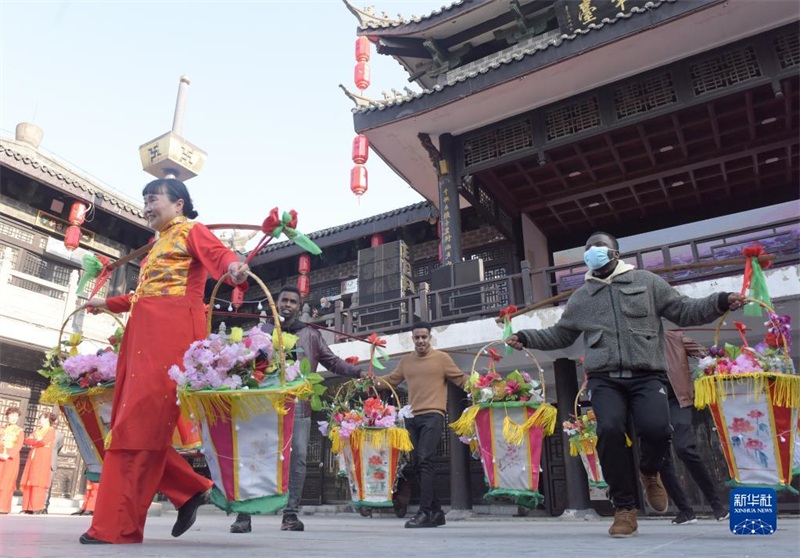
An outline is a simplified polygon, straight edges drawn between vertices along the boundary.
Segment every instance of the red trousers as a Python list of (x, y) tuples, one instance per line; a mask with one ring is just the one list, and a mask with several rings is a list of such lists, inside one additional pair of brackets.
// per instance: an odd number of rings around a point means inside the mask
[(22, 511), (40, 511), (44, 509), (48, 490), (48, 487), (28, 486), (23, 487), (22, 500)]
[(194, 495), (209, 489), (213, 485), (211, 481), (195, 473), (189, 464), (173, 448), (164, 450), (107, 450), (104, 459), (99, 490), (91, 527), (87, 534), (97, 539), (116, 544), (141, 543), (148, 509), (157, 491), (165, 494), (177, 509)]

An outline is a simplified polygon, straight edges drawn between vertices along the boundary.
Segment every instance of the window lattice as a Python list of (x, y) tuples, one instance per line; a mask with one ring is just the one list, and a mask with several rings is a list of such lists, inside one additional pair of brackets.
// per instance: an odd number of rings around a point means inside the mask
[(34, 234), (4, 222), (0, 221), (0, 234), (19, 240), (28, 244), (32, 244), (34, 239)]
[[(508, 286), (506, 282), (498, 282), (491, 285), (491, 290), (486, 293), (485, 301), (489, 304), (499, 306), (506, 306), (509, 304), (508, 291)], [(486, 282), (503, 278), (507, 276), (507, 272), (505, 267), (501, 267), (497, 268), (484, 271), (484, 278)]]
[(669, 105), (677, 102), (677, 97), (672, 78), (669, 72), (614, 88), (614, 104), (617, 118), (621, 119), (652, 110), (656, 108)]
[(545, 125), (548, 141), (568, 136), (601, 125), (601, 119), (598, 100), (595, 96), (591, 98), (561, 106), (547, 112), (545, 116)]
[(737, 84), (758, 77), (762, 75), (754, 49), (749, 47), (732, 50), (691, 65), (690, 72), (695, 95), (700, 95)]
[(490, 215), (494, 215), (494, 201), (488, 193), (484, 188), (478, 188), (478, 202)]
[(464, 143), (464, 160), (467, 167), (531, 147), (533, 144), (531, 123), (529, 119), (524, 119), (483, 132), (475, 136), (466, 139)]
[(776, 53), (782, 69), (786, 69), (800, 64), (800, 36), (794, 31), (790, 32), (775, 38), (774, 43)]

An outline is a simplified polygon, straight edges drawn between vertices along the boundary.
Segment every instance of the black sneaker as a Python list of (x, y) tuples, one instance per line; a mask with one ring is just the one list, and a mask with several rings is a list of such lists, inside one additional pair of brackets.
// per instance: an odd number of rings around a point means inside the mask
[(686, 525), (698, 523), (695, 514), (690, 510), (687, 511), (680, 511), (676, 517), (672, 520), (672, 524), (681, 525)]
[(280, 530), (285, 531), (304, 531), (304, 524), (299, 519), (295, 513), (283, 514), (283, 518)]
[(238, 514), (235, 522), (231, 525), (230, 530), (231, 533), (247, 533), (251, 532), (251, 517), (246, 514)]
[(722, 507), (723, 508), (718, 508), (713, 511), (714, 517), (715, 517), (717, 521), (723, 521), (729, 519), (729, 512), (726, 508)]
[(439, 511), (433, 512), (431, 519), (435, 526), (442, 526), (446, 524), (445, 513), (441, 510), (437, 510)]
[(405, 523), (405, 528), (433, 528), (437, 526), (433, 521), (430, 514), (426, 512), (422, 511), (418, 511), (416, 515), (411, 519)]

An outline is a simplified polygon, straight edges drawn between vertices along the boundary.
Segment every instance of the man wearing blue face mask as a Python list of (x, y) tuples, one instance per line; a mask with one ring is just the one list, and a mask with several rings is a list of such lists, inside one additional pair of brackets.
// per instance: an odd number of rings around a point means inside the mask
[(620, 260), (617, 240), (608, 233), (596, 232), (586, 242), (584, 260), (588, 267), (585, 284), (571, 296), (559, 321), (549, 328), (538, 330), (521, 330), (507, 339), (507, 344), (517, 349), (555, 350), (568, 347), (583, 333), (585, 346), (584, 365), (588, 375), (588, 387), (597, 421), (598, 454), (611, 499), (616, 511), (609, 535), (616, 538), (637, 536), (636, 484), (635, 473), (631, 468), (626, 445), (626, 422), (630, 411), (641, 442), (640, 476), (649, 506), (659, 513), (667, 511), (668, 499), (659, 475), (670, 443), (671, 431), (667, 392), (667, 368), (662, 317), (682, 327), (702, 325), (717, 319), (728, 310), (739, 309), (745, 302), (739, 293), (716, 293), (702, 299), (693, 299), (682, 295), (657, 275), (645, 270), (638, 270)]

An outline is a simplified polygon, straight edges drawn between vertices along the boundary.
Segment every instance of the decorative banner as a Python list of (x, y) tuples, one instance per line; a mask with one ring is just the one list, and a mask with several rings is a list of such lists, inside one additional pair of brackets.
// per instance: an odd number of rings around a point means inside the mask
[(790, 485), (794, 460), (800, 402), (800, 376), (763, 373), (706, 376), (695, 381), (695, 403), (698, 408), (709, 406), (719, 436), (731, 479), (728, 484), (732, 486), (756, 486), (798, 492)]
[(99, 482), (105, 450), (104, 441), (110, 430), (111, 412), (114, 391), (113, 386), (109, 388), (93, 388), (89, 390), (81, 390), (85, 393), (73, 396), (59, 406), (67, 420), (76, 442), (80, 454), (86, 466), (86, 478), (94, 482)]
[(596, 436), (591, 438), (578, 440), (577, 449), (570, 439), (570, 454), (574, 456), (573, 451), (577, 450), (577, 453), (580, 457), (587, 474), (589, 485), (594, 488), (607, 488), (607, 483), (605, 482), (596, 448), (597, 440)]
[[(342, 453), (350, 484), (352, 500), (351, 506), (392, 507), (392, 496), (397, 476), (401, 451), (377, 436), (358, 436), (355, 432), (351, 435), (349, 443), (344, 445)], [(367, 431), (372, 429), (363, 429)]]
[(202, 452), (208, 465), (214, 485), (211, 496), (211, 503), (229, 513), (263, 514), (276, 512), (286, 506), (288, 499), (288, 489), (295, 402), (292, 396), (286, 396), (280, 413), (263, 406), (264, 412), (256, 414), (245, 412), (235, 407), (246, 404), (242, 399), (251, 396), (257, 398), (264, 396), (256, 392), (228, 399), (229, 407), (218, 405), (200, 417), (203, 446)]
[(505, 498), (513, 501), (518, 505), (533, 509), (544, 500), (538, 489), (543, 436), (553, 434), (557, 411), (552, 405), (529, 402), (495, 402), (479, 406), (475, 404), (464, 411), (457, 422), (449, 424), (455, 433), (466, 438), (476, 438), (479, 455), (490, 490), (485, 495), (485, 499)]

